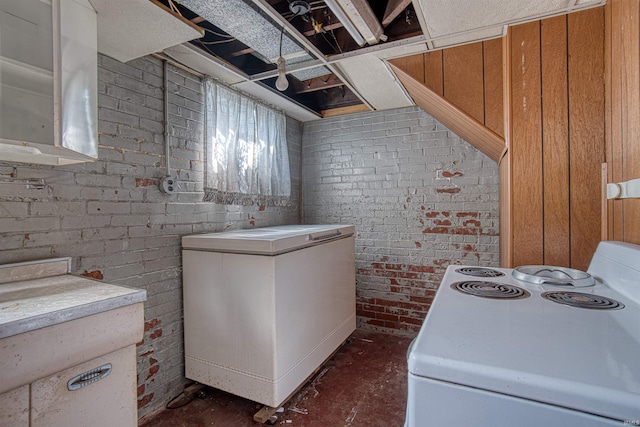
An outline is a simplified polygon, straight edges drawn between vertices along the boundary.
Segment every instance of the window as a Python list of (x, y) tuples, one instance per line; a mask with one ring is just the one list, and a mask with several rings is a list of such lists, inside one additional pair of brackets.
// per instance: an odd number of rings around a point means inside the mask
[(286, 138), (286, 120), (284, 114), (236, 92), (208, 78), (205, 80), (206, 164), (205, 201), (227, 204), (289, 205), (290, 201), (290, 176), (288, 152)]

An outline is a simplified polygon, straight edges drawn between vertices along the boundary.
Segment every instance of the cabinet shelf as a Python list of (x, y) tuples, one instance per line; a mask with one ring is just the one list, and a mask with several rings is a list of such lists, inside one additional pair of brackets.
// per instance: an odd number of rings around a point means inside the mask
[(44, 69), (5, 57), (0, 56), (0, 75), (3, 86), (9, 86), (13, 87), (36, 94), (41, 94), (47, 96), (53, 96), (53, 72), (49, 70)]

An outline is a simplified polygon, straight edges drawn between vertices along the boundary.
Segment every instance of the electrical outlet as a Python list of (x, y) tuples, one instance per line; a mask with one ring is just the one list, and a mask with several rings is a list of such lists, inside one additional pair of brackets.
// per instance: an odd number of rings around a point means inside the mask
[(166, 176), (161, 180), (160, 187), (161, 191), (162, 191), (167, 194), (173, 194), (176, 192), (177, 188), (177, 181), (174, 177), (170, 176)]

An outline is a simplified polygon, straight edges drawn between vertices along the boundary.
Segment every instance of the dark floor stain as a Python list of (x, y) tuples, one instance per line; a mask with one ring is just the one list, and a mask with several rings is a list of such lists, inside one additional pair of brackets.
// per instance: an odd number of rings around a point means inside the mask
[[(323, 426), (400, 427), (404, 425), (407, 391), (406, 351), (411, 339), (406, 337), (391, 335), (364, 330), (356, 330), (348, 341), (297, 394), (284, 404), (284, 412), (277, 414), (276, 426), (307, 427)], [(211, 388), (205, 388), (204, 398), (196, 398), (189, 404), (179, 409), (163, 411), (141, 423), (139, 427), (194, 427), (198, 426), (227, 427), (255, 426), (260, 424), (253, 421), (253, 415), (260, 408), (260, 404)]]

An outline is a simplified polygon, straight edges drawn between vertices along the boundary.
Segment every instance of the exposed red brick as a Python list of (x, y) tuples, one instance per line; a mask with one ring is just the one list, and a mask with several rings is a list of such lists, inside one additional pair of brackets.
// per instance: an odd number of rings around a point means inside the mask
[(381, 306), (378, 305), (364, 304), (363, 307), (364, 310), (375, 312), (384, 312), (385, 310), (385, 308)]
[[(408, 310), (400, 308), (390, 307), (389, 309), (389, 313), (395, 314), (399, 316), (408, 316), (410, 312)], [(400, 320), (402, 320), (401, 317)]]
[(381, 263), (372, 263), (371, 265), (374, 269), (395, 270), (402, 270), (403, 266), (402, 264)]
[(141, 384), (137, 389), (137, 395), (138, 397), (144, 394), (145, 388), (145, 384)]
[(143, 178), (135, 178), (136, 187), (142, 187), (153, 186), (157, 185), (157, 181), (155, 179)]
[(459, 227), (457, 228), (451, 228), (451, 234), (462, 235), (475, 235), (480, 234), (481, 230), (477, 228), (469, 228)]
[(400, 316), (399, 321), (403, 323), (407, 323), (417, 325), (422, 325), (422, 324), (424, 320), (423, 318), (414, 318), (406, 316)]
[(474, 225), (472, 226), (480, 227), (481, 225), (480, 221), (476, 220), (467, 220), (463, 222), (463, 226)]
[(435, 270), (433, 266), (415, 265), (409, 265), (408, 268), (411, 271), (422, 272), (433, 273)]
[(30, 240), (30, 234), (26, 233), (24, 235), (24, 240), (26, 241)]
[(97, 270), (93, 271), (86, 271), (80, 274), (81, 276), (88, 277), (100, 280), (103, 280), (104, 278), (103, 274), (101, 271)]
[(139, 409), (145, 406), (153, 399), (154, 395), (154, 393), (151, 393), (147, 395), (140, 399), (138, 399), (138, 409)]
[(420, 209), (424, 211), (425, 210), (426, 210), (425, 206), (423, 204), (422, 206), (421, 204)]
[(375, 318), (375, 312), (370, 312), (363, 310), (358, 310), (357, 308), (356, 313), (356, 315), (360, 317), (367, 318)]
[(402, 326), (399, 321), (385, 321), (384, 326), (385, 327), (391, 329), (395, 329), (399, 330), (402, 329)]
[(153, 339), (154, 339), (158, 338), (162, 336), (162, 329), (157, 329), (150, 334), (150, 338)]
[(428, 227), (423, 230), (424, 235), (425, 234), (448, 234), (449, 232), (449, 228), (447, 227)]
[(457, 171), (453, 173), (452, 173), (448, 171), (443, 171), (442, 174), (443, 177), (447, 178), (463, 176), (463, 173)]
[(435, 190), (438, 193), (458, 194), (461, 190), (460, 188), (439, 188)]
[(422, 248), (422, 246), (421, 242), (416, 241), (415, 243), (414, 241), (416, 248)]
[(424, 311), (425, 308), (423, 304), (419, 304), (415, 302), (399, 302), (397, 307), (409, 310), (425, 312)]
[(265, 211), (266, 207), (267, 206), (261, 205), (260, 205), (258, 209), (258, 211)]
[(397, 277), (408, 279), (419, 279), (420, 277), (418, 273), (414, 272), (398, 272), (397, 275)]
[(160, 320), (156, 318), (155, 318), (145, 322), (144, 328), (144, 332), (146, 332), (160, 324)]
[(136, 346), (137, 348), (142, 346), (143, 344), (144, 346), (144, 340), (141, 341), (137, 343), (136, 342)]
[(376, 303), (377, 305), (386, 306), (398, 306), (399, 301), (387, 300), (380, 299), (376, 299)]
[(434, 218), (438, 216), (439, 214), (439, 212), (435, 211), (430, 211), (424, 214), (428, 218)]
[(153, 358), (150, 358), (149, 361), (150, 365), (154, 365), (158, 362), (157, 359)]
[(399, 320), (399, 316), (397, 315), (390, 314), (386, 313), (376, 313), (375, 316), (375, 318), (380, 320), (397, 321)]
[(471, 217), (476, 218), (480, 215), (479, 214), (478, 212), (457, 212), (456, 215), (458, 217)]
[(436, 225), (444, 226), (448, 226), (452, 225), (452, 224), (450, 220), (437, 220), (437, 219), (432, 222)]
[(151, 351), (148, 351), (144, 353), (140, 354), (140, 357), (146, 357), (152, 355), (150, 354), (154, 354), (153, 353), (152, 349)]
[(159, 365), (154, 365), (156, 366), (152, 366), (148, 371), (149, 372), (145, 380), (145, 381), (150, 379), (152, 377), (159, 371), (160, 367)]
[(481, 233), (481, 230), (477, 228), (452, 227), (445, 227), (439, 226), (441, 227), (428, 227), (423, 230), (423, 234), (443, 234), (466, 235), (476, 235)]
[(431, 304), (433, 300), (433, 297), (429, 296), (428, 297), (424, 297), (412, 295), (410, 298), (411, 301), (426, 304)]

